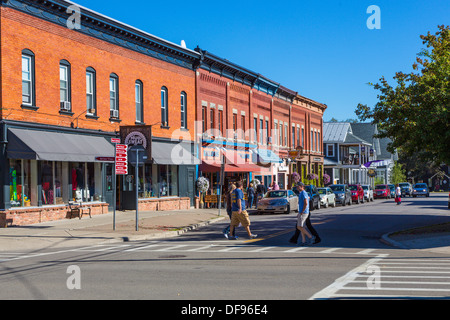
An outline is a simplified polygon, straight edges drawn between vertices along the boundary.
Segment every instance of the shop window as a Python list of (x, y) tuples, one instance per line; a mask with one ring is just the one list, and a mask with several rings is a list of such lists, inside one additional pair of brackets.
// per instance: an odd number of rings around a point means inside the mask
[[(70, 163), (70, 170), (71, 174), (72, 188), (71, 199), (80, 202), (84, 202), (101, 201), (102, 188), (101, 177), (100, 163)], [(108, 187), (108, 180), (107, 185)]]
[(178, 167), (175, 165), (159, 165), (159, 179), (158, 177), (159, 184), (159, 193), (160, 197), (178, 196)]
[(12, 207), (24, 207), (37, 206), (37, 168), (36, 161), (26, 160), (10, 160), (9, 178), (10, 192), (10, 202)]

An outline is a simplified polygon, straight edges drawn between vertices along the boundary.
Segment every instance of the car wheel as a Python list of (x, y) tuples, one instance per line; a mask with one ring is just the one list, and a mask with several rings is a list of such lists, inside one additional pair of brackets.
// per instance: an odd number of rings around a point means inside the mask
[(290, 214), (291, 209), (290, 208), (290, 204), (288, 204), (286, 209), (285, 214)]

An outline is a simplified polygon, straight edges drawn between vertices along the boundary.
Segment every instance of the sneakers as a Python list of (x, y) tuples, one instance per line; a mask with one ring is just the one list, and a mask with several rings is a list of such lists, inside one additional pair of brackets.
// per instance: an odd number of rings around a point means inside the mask
[(258, 237), (259, 236), (255, 234), (251, 234), (249, 237), (249, 239), (254, 239)]

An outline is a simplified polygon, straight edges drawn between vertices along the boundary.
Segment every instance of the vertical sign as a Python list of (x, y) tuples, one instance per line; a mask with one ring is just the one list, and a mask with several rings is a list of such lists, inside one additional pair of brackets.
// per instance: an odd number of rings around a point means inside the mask
[(116, 146), (116, 150), (115, 165), (116, 175), (127, 175), (128, 173), (128, 162), (127, 145), (117, 144)]

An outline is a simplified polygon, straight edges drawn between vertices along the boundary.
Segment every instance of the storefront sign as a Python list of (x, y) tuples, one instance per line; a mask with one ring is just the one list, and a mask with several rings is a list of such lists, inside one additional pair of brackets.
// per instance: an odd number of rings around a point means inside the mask
[(151, 161), (152, 157), (151, 151), (152, 131), (152, 126), (142, 125), (144, 126), (120, 126), (120, 132), (121, 140), (128, 146), (128, 150), (135, 146), (142, 146), (145, 150), (145, 156), (147, 157), (147, 161)]

